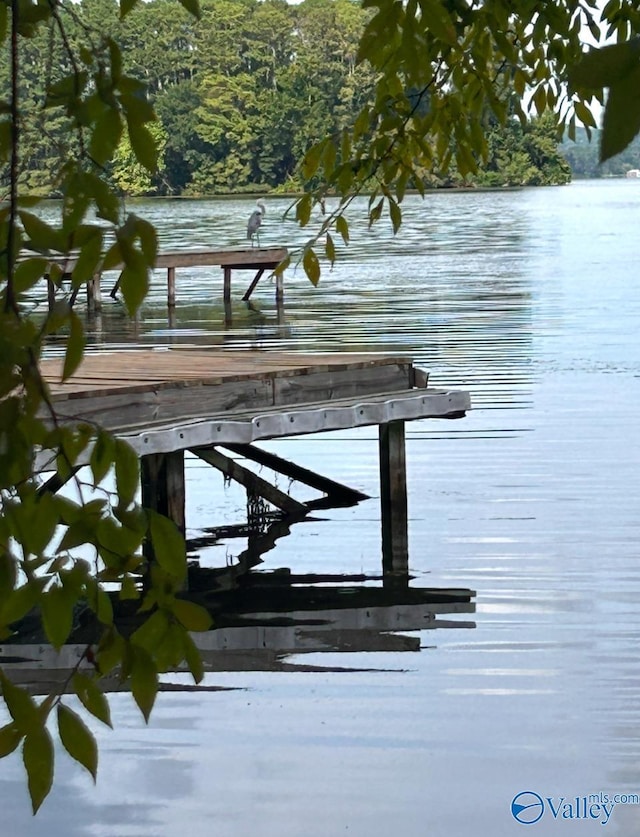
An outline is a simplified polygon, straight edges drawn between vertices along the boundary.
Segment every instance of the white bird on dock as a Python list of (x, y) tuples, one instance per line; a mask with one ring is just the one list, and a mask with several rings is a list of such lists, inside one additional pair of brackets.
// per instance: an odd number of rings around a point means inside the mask
[(260, 199), (256, 202), (258, 208), (252, 212), (247, 225), (247, 237), (251, 242), (253, 248), (254, 244), (253, 239), (255, 234), (257, 239), (258, 247), (260, 246), (259, 241), (259, 229), (266, 214), (266, 206)]

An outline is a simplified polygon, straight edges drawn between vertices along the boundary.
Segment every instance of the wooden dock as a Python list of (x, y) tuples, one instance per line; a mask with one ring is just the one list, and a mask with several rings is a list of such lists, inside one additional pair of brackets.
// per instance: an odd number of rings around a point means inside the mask
[(340, 505), (363, 499), (362, 493), (257, 448), (255, 441), (371, 425), (379, 426), (380, 487), (384, 565), (406, 574), (408, 565), (405, 448), (405, 421), (423, 418), (461, 418), (470, 407), (469, 393), (428, 388), (428, 375), (405, 357), (367, 354), (303, 354), (257, 351), (167, 349), (105, 353), (86, 356), (76, 374), (68, 382), (60, 383), (61, 360), (44, 361), (42, 367), (59, 421), (96, 423), (128, 441), (141, 457), (143, 504), (169, 515), (184, 531), (184, 451), (189, 450), (277, 508), (285, 516), (300, 520), (310, 509), (219, 451), (220, 446), (320, 491)]
[[(273, 271), (288, 255), (288, 249), (284, 247), (272, 248), (247, 247), (228, 249), (204, 249), (184, 251), (165, 251), (158, 254), (154, 270), (167, 270), (167, 302), (169, 309), (176, 306), (176, 272), (177, 268), (216, 266), (221, 267), (223, 272), (223, 299), (226, 304), (231, 300), (232, 271), (255, 271), (255, 275), (243, 295), (241, 300), (248, 301), (264, 273)], [(99, 270), (87, 285), (87, 298), (88, 310), (92, 313), (99, 310), (102, 303), (101, 290), (102, 270)], [(62, 270), (61, 282), (72, 278), (77, 259), (73, 254), (68, 256), (51, 256), (49, 262), (50, 268), (55, 265)], [(277, 274), (275, 285), (276, 302), (281, 303), (284, 297), (283, 274)], [(56, 294), (56, 284), (48, 277), (48, 299), (50, 308), (54, 305)], [(119, 283), (117, 280), (109, 293), (112, 297), (116, 296)], [(119, 272), (125, 267), (123, 263), (109, 268), (109, 270)], [(77, 288), (71, 295), (72, 305), (78, 294)]]

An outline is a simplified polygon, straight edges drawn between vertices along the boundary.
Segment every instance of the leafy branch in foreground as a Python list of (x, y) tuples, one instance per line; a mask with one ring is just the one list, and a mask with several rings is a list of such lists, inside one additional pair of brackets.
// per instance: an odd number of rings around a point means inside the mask
[[(65, 750), (96, 779), (98, 763), (97, 744), (83, 717), (62, 700), (67, 691), (75, 693), (87, 714), (110, 726), (110, 713), (100, 680), (114, 673), (121, 682), (130, 681), (133, 695), (145, 718), (149, 717), (158, 687), (158, 674), (185, 661), (196, 680), (202, 679), (202, 664), (188, 631), (208, 629), (211, 620), (205, 610), (178, 597), (186, 575), (185, 539), (170, 520), (137, 504), (139, 465), (136, 453), (125, 443), (98, 428), (57, 414), (39, 368), (43, 348), (50, 336), (64, 334), (65, 348), (61, 377), (68, 380), (82, 361), (85, 344), (84, 326), (70, 306), (70, 295), (101, 270), (122, 263), (121, 288), (128, 309), (133, 315), (144, 298), (157, 251), (156, 232), (149, 223), (127, 212), (120, 198), (105, 177), (105, 167), (125, 135), (138, 164), (153, 171), (157, 158), (152, 127), (155, 117), (141, 82), (122, 73), (122, 54), (111, 38), (90, 40), (76, 52), (67, 33), (67, 19), (74, 19), (73, 4), (44, 0), (0, 1), (0, 42), (9, 57), (11, 80), (8, 99), (0, 103), (0, 158), (6, 203), (0, 206), (0, 643), (34, 632), (58, 650), (72, 639), (82, 649), (66, 678), (38, 700), (0, 668), (0, 687), (10, 721), (0, 729), (0, 758), (21, 748), (34, 814), (50, 791), (54, 772), (54, 746), (49, 722), (55, 715), (58, 735)], [(61, 197), (58, 222), (42, 220), (38, 199), (23, 197), (20, 191), (22, 118), (21, 51), (43, 26), (60, 42), (64, 61), (55, 74), (42, 67), (50, 81), (40, 107), (43, 124), (51, 113), (66, 121), (70, 145), (59, 160), (56, 188)], [(53, 283), (56, 301), (45, 317), (36, 318), (25, 303), (25, 295), (45, 277)], [(137, 614), (129, 631), (120, 631), (113, 607), (132, 599)], [(64, 285), (66, 260), (73, 257), (69, 288)], [(102, 483), (113, 474), (116, 492), (105, 490)], [(121, 0), (122, 18), (133, 7), (131, 0)], [(198, 13), (193, 0), (181, 0), (187, 10)], [(79, 478), (82, 466), (89, 468), (90, 480)]]
[[(332, 229), (348, 241), (349, 226), (345, 214), (356, 194), (368, 194), (368, 218), (371, 225), (387, 214), (396, 233), (402, 221), (401, 204), (408, 187), (424, 194), (431, 173), (455, 169), (462, 178), (475, 174), (489, 154), (488, 135), (495, 124), (505, 126), (515, 118), (525, 127), (531, 115), (553, 114), (559, 140), (565, 132), (573, 139), (578, 121), (590, 129), (597, 126), (592, 104), (604, 105), (601, 157), (604, 161), (627, 146), (640, 129), (640, 11), (631, 0), (610, 0), (604, 6), (592, 0), (564, 0), (554, 3), (465, 0), (363, 0), (371, 15), (360, 42), (358, 62), (368, 62), (377, 74), (374, 102), (361, 110), (352, 127), (313, 145), (306, 153), (302, 170), (312, 187), (295, 205), (296, 218), (303, 227), (310, 222), (313, 207), (334, 194), (339, 202), (304, 248), (303, 267), (314, 285), (320, 277), (320, 261), (315, 251), (324, 240), (324, 255), (331, 265), (336, 257)], [(585, 51), (587, 40), (597, 45)], [(614, 38), (616, 43), (598, 46)]]

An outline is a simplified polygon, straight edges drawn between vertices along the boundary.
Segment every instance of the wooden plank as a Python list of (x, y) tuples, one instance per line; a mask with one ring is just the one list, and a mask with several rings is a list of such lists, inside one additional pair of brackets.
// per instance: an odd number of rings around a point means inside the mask
[(274, 405), (279, 405), (354, 397), (374, 392), (389, 391), (395, 388), (402, 390), (410, 387), (410, 363), (360, 369), (354, 370), (345, 370), (335, 369), (325, 372), (313, 370), (304, 374), (283, 376), (274, 379)]
[(250, 298), (254, 290), (265, 271), (265, 268), (260, 268), (257, 272), (254, 278), (242, 298), (242, 301), (248, 301)]
[(192, 453), (215, 467), (227, 476), (242, 485), (248, 490), (257, 494), (282, 511), (291, 515), (306, 516), (307, 510), (304, 504), (297, 501), (293, 498), (276, 488), (265, 480), (242, 466), (232, 459), (222, 454), (214, 447), (204, 448), (191, 448)]
[(356, 502), (361, 500), (368, 499), (368, 495), (358, 491), (274, 454), (252, 445), (228, 444), (223, 447), (286, 476), (293, 480), (300, 482), (326, 494), (333, 500), (347, 500)]
[(408, 518), (405, 450), (405, 429), (403, 421), (395, 421), (379, 426), (379, 448), (380, 468), (383, 571), (407, 577), (408, 571)]
[(251, 408), (257, 411), (264, 410), (272, 405), (272, 384), (267, 380), (228, 382), (200, 383), (190, 386), (159, 387), (152, 389), (147, 388), (135, 393), (134, 399), (131, 391), (109, 392), (80, 399), (56, 400), (56, 411), (61, 421), (79, 420), (93, 422), (107, 429), (124, 430), (129, 427), (150, 426), (159, 422), (188, 421), (198, 417), (210, 417), (236, 410), (244, 410)]
[[(199, 380), (210, 383), (223, 378), (228, 380), (263, 377), (281, 377), (288, 378), (324, 372), (351, 372), (365, 369), (376, 378), (378, 392), (386, 389), (385, 380), (395, 378), (399, 372), (386, 367), (403, 366), (402, 382), (399, 388), (406, 388), (412, 365), (406, 360), (393, 357), (342, 354), (326, 355), (303, 355), (254, 351), (234, 351), (215, 350), (204, 353), (200, 351), (145, 351), (139, 350), (87, 355), (72, 378), (61, 384), (58, 380), (62, 373), (63, 358), (44, 360), (41, 366), (43, 374), (50, 385), (54, 397), (63, 397), (86, 391), (99, 395), (96, 379), (105, 380), (104, 390), (139, 385), (141, 381), (147, 381), (155, 387), (167, 385), (172, 381)], [(289, 381), (289, 386), (300, 387), (304, 382)]]
[(177, 445), (248, 444), (263, 440), (320, 432), (383, 424), (393, 420), (411, 420), (419, 418), (459, 418), (469, 407), (468, 394), (463, 392), (432, 392), (425, 396), (411, 392), (390, 393), (380, 400), (376, 397), (355, 401), (346, 398), (333, 407), (325, 403), (300, 405), (296, 407), (274, 408), (261, 414), (255, 411), (234, 413), (209, 420), (186, 422), (176, 426), (149, 426), (127, 436), (127, 440), (138, 450), (168, 450)]
[[(205, 249), (173, 251), (164, 251), (158, 254), (155, 264), (155, 269), (166, 269), (170, 267), (187, 267), (229, 265), (239, 268), (253, 269), (254, 265), (262, 265), (271, 264), (275, 266), (288, 255), (287, 247), (265, 248), (253, 248), (239, 248)], [(67, 274), (72, 272), (77, 261), (77, 254), (48, 256), (49, 265), (60, 265)], [(123, 262), (112, 266), (109, 270), (120, 271), (124, 268)]]

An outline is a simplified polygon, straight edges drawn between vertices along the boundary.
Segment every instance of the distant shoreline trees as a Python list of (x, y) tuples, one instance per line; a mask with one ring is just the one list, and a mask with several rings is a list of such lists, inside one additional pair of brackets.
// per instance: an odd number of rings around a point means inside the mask
[[(299, 5), (290, 5), (284, 0), (204, 0), (199, 21), (170, 0), (155, 0), (137, 5), (122, 22), (117, 0), (82, 0), (75, 9), (75, 37), (79, 45), (91, 27), (111, 37), (121, 46), (124, 73), (144, 83), (158, 118), (151, 131), (159, 144), (158, 167), (153, 175), (143, 169), (124, 137), (107, 169), (114, 185), (126, 195), (202, 195), (301, 189), (305, 181), (300, 166), (307, 150), (314, 143), (352, 127), (361, 108), (373, 101), (376, 76), (369, 62), (356, 63), (360, 38), (371, 13), (353, 0), (307, 0)], [(23, 78), (25, 117), (20, 185), (27, 193), (56, 196), (57, 159), (73, 152), (63, 110), (57, 114), (48, 109), (45, 130), (42, 107), (48, 85), (69, 72), (67, 56), (45, 28), (27, 43), (27, 64), (34, 70)], [(469, 185), (532, 185), (568, 182), (571, 173), (549, 136), (550, 123), (533, 120), (523, 127), (515, 119), (506, 126), (492, 129), (491, 154), (477, 175), (460, 175), (454, 163), (446, 173), (426, 169), (422, 174), (425, 187)], [(9, 77), (0, 69), (0, 86), (5, 88)]]

